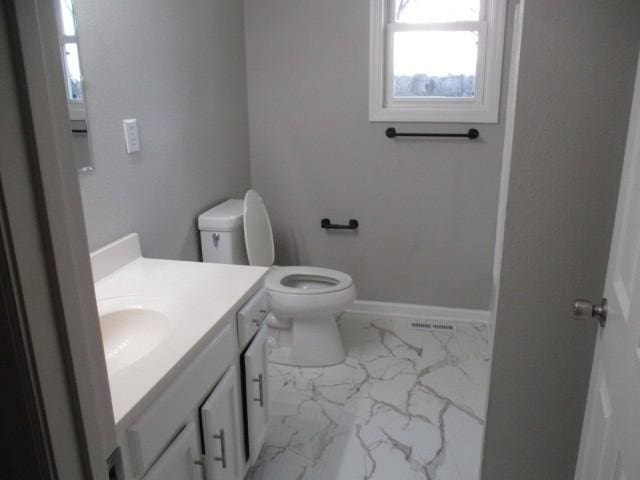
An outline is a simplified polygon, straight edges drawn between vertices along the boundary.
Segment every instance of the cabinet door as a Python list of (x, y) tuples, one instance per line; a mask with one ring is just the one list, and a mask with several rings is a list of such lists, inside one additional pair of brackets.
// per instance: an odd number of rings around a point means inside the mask
[(263, 326), (250, 345), (244, 355), (246, 404), (250, 455), (251, 461), (255, 462), (265, 440), (269, 415), (269, 404), (267, 383), (268, 379), (267, 362), (267, 329)]
[(202, 480), (202, 469), (197, 463), (200, 459), (197, 431), (193, 422), (190, 422), (182, 431), (155, 463), (144, 477), (144, 480)]
[(202, 433), (204, 442), (207, 480), (241, 480), (240, 455), (241, 444), (240, 401), (238, 392), (236, 367), (231, 366), (201, 408)]

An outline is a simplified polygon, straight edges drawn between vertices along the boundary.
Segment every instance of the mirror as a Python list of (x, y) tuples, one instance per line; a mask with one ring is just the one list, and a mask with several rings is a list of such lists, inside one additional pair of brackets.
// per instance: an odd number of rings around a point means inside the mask
[(90, 142), (90, 135), (85, 103), (85, 96), (79, 50), (79, 42), (77, 33), (74, 0), (55, 0), (56, 11), (58, 23), (58, 37), (65, 79), (65, 88), (69, 113), (70, 127), (72, 138), (73, 158), (79, 173), (93, 171), (93, 165)]

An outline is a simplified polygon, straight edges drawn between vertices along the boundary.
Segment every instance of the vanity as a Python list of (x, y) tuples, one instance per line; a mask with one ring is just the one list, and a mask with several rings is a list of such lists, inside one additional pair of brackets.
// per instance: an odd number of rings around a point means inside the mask
[(269, 310), (268, 299), (263, 287), (267, 268), (142, 258), (138, 234), (131, 234), (93, 253), (91, 258), (119, 448), (121, 453), (124, 478), (150, 480), (242, 480), (259, 453), (265, 438), (269, 412), (267, 371), (266, 329), (261, 325)]

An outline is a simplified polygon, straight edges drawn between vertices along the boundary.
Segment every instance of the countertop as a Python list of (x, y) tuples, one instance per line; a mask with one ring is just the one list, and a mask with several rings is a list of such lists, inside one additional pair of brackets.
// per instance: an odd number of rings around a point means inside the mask
[[(104, 259), (109, 255), (108, 246), (92, 255), (92, 260), (99, 264), (97, 270), (94, 264), (95, 291), (98, 304), (107, 299), (129, 296), (159, 298), (180, 306), (184, 314), (179, 316), (177, 327), (150, 353), (130, 366), (109, 376), (113, 409), (116, 426), (141, 404), (147, 404), (156, 394), (160, 384), (165, 385), (193, 356), (230, 322), (236, 320), (233, 314), (261, 285), (268, 268), (258, 267), (143, 258), (140, 254), (138, 239), (135, 234), (112, 244), (119, 259)], [(122, 240), (129, 244), (124, 250), (129, 250), (123, 257)], [(104, 268), (105, 262), (115, 268)], [(101, 269), (100, 274), (96, 276), (96, 271)]]

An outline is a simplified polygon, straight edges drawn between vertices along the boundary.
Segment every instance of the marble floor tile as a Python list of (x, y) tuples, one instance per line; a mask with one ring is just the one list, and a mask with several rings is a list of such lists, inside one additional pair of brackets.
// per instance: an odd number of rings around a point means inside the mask
[[(478, 480), (479, 473), (490, 356), (487, 326), (479, 324), (457, 323), (455, 332), (425, 331), (411, 329), (407, 322), (350, 313), (339, 320), (339, 327), (348, 358), (343, 364), (324, 368), (298, 368), (270, 363), (269, 374), (272, 411), (266, 443), (255, 465), (247, 475), (246, 480)], [(275, 336), (271, 345), (278, 348)]]

